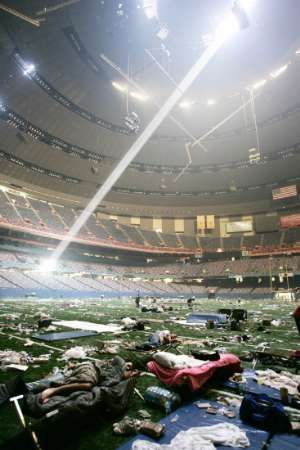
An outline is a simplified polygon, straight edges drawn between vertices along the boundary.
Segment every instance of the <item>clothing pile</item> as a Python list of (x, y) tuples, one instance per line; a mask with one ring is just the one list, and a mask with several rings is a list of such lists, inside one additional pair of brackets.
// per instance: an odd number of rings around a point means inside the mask
[(172, 440), (169, 444), (161, 444), (140, 440), (135, 441), (132, 446), (132, 450), (212, 450), (216, 450), (214, 444), (219, 445), (224, 445), (224, 446), (244, 448), (250, 446), (250, 443), (245, 432), (235, 425), (227, 423), (221, 423), (211, 426), (190, 428), (189, 430), (179, 432)]
[(280, 390), (280, 388), (285, 387), (290, 395), (294, 395), (299, 394), (298, 387), (300, 384), (300, 375), (296, 375), (291, 373), (287, 371), (282, 371), (280, 374), (271, 369), (265, 370), (259, 370), (255, 371), (257, 383), (262, 384), (275, 389)]
[(3, 370), (13, 369), (23, 371), (27, 370), (30, 359), (29, 355), (25, 352), (17, 352), (10, 350), (3, 350), (5, 351), (0, 351), (0, 369)]

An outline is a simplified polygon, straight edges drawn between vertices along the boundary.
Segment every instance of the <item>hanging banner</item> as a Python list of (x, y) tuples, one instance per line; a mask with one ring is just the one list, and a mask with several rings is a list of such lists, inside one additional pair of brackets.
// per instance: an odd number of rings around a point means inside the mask
[(293, 228), (299, 226), (300, 226), (300, 214), (291, 214), (293, 215), (289, 215), (280, 217), (280, 226), (283, 228)]
[(205, 217), (204, 215), (201, 215), (197, 216), (197, 231), (200, 230), (204, 230), (205, 228)]
[(207, 215), (206, 218), (206, 228), (209, 229), (214, 229), (215, 227), (215, 216), (213, 215)]

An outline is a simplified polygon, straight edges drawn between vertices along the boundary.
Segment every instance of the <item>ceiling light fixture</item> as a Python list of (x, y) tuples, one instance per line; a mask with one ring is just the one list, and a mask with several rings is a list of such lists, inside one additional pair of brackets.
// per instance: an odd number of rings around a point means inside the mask
[(217, 40), (221, 39), (226, 40), (228, 39), (241, 29), (249, 28), (249, 22), (248, 13), (256, 0), (235, 0), (230, 11), (225, 15), (223, 20), (216, 30), (214, 34), (215, 39)]
[(207, 105), (210, 106), (214, 106), (216, 104), (216, 100), (214, 99), (208, 99), (207, 101)]
[(249, 13), (252, 9), (254, 5), (256, 2), (256, 0), (239, 0), (239, 3), (241, 7), (245, 10), (245, 12)]
[(286, 71), (288, 67), (288, 64), (286, 64), (282, 66), (278, 69), (270, 73), (270, 77), (274, 79), (278, 77)]
[(115, 81), (112, 82), (113, 87), (114, 87), (121, 92), (127, 92), (128, 90), (128, 86), (123, 84), (121, 84)]
[(228, 39), (236, 33), (239, 29), (239, 25), (237, 20), (232, 12), (228, 12), (224, 18), (224, 19), (219, 25), (216, 30), (214, 34), (214, 40), (217, 41), (224, 40), (224, 41)]
[(189, 109), (194, 103), (195, 102), (187, 101), (183, 101), (179, 103), (179, 106), (183, 109)]
[(143, 7), (145, 14), (148, 19), (152, 19), (156, 17), (157, 17), (157, 0), (143, 0)]
[(32, 74), (36, 71), (36, 68), (34, 64), (24, 64), (23, 69), (23, 74), (24, 76), (28, 76)]
[(157, 33), (156, 35), (160, 40), (164, 40), (168, 37), (169, 31), (166, 25), (162, 26), (161, 27)]
[(252, 85), (250, 89), (250, 90), (252, 89), (253, 90), (257, 90), (264, 86), (265, 85), (267, 81), (266, 79), (261, 79), (263, 80), (260, 80)]
[(136, 134), (139, 132), (140, 126), (140, 121), (139, 117), (136, 112), (132, 112), (124, 118), (124, 123), (127, 128), (132, 132)]
[(135, 91), (130, 91), (130, 93), (129, 93), (132, 98), (142, 101), (147, 101), (149, 98), (150, 97), (146, 95)]

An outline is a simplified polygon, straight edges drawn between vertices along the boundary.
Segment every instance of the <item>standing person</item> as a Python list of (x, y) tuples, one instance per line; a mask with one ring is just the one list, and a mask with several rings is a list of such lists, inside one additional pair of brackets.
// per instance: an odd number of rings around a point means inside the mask
[(141, 307), (140, 306), (140, 302), (141, 298), (140, 299), (140, 294), (139, 291), (135, 299), (135, 303), (137, 308)]
[(189, 309), (192, 309), (193, 307), (193, 303), (195, 299), (195, 297), (190, 297), (189, 299), (188, 297), (187, 304)]
[(299, 335), (300, 333), (300, 306), (298, 306), (295, 311), (294, 310), (293, 316), (295, 320), (296, 325), (298, 330)]

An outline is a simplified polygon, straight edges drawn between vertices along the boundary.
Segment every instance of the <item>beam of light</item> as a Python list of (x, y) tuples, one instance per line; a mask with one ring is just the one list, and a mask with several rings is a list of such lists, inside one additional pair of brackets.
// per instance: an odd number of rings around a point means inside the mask
[(143, 147), (169, 114), (188, 89), (231, 35), (231, 33), (227, 33), (217, 36), (211, 46), (207, 47), (200, 57), (192, 67), (183, 79), (143, 131), (137, 139), (117, 164), (103, 184), (86, 206), (61, 242), (60, 242), (50, 258), (52, 262), (57, 262), (60, 257), (88, 219), (105, 197)]
[(51, 258), (43, 260), (37, 270), (42, 273), (49, 273), (54, 271), (57, 267), (57, 261), (55, 258), (51, 257)]
[(288, 64), (286, 64), (282, 66), (276, 70), (270, 73), (270, 77), (273, 79), (275, 79), (285, 72), (287, 70), (288, 66)]

